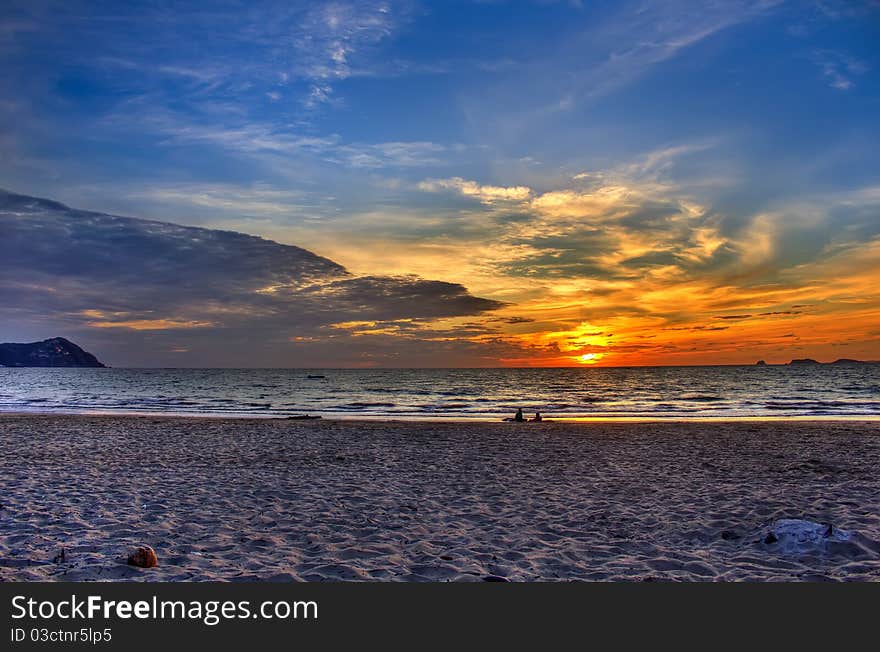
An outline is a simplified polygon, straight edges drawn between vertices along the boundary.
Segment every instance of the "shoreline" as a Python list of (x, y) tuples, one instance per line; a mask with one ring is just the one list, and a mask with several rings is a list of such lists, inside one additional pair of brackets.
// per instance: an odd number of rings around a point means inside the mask
[[(239, 421), (292, 421), (307, 422), (312, 421), (356, 423), (463, 424), (499, 424), (510, 423), (503, 415), (496, 418), (445, 416), (433, 417), (426, 415), (409, 417), (397, 415), (310, 415), (313, 419), (306, 419), (298, 415), (252, 414), (242, 413), (227, 414), (209, 413), (130, 411), (55, 410), (7, 411), (0, 410), (0, 419), (7, 417), (79, 417), (201, 419)], [(549, 415), (540, 422), (525, 421), (520, 423), (535, 425), (542, 423), (575, 424), (601, 423), (660, 424), (689, 423), (782, 423), (786, 422), (809, 423), (854, 423), (877, 424), (880, 428), (880, 415), (814, 415), (778, 416), (767, 415), (753, 416), (671, 416), (667, 417), (607, 416), (557, 416)]]
[[(170, 417), (0, 415), (0, 581), (483, 581), (490, 577), (514, 581), (880, 581), (880, 430), (875, 422), (839, 422), (616, 423), (543, 422), (535, 429), (508, 423), (448, 423)], [(824, 538), (793, 549), (786, 540), (768, 543), (768, 533), (784, 518), (832, 526), (842, 539)], [(127, 551), (137, 544), (154, 547), (160, 566), (145, 570), (126, 565)]]

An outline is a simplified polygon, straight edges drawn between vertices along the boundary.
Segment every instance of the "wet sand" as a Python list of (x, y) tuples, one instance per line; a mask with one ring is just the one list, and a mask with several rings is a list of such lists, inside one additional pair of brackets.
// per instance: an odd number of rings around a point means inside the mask
[[(337, 580), (478, 581), (487, 580), (880, 580), (880, 425), (876, 422), (546, 423), (538, 424), (397, 423), (92, 416), (0, 415), (0, 580), (332, 581)], [(766, 537), (775, 521), (790, 518), (830, 525), (847, 540), (831, 537), (794, 548)], [(130, 547), (150, 544), (158, 553), (159, 567), (144, 570), (125, 564)]]

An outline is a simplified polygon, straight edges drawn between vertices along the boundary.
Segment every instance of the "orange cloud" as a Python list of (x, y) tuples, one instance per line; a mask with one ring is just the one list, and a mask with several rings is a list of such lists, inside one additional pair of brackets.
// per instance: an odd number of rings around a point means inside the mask
[[(820, 247), (812, 244), (835, 211), (880, 204), (880, 192), (873, 188), (839, 196), (804, 199), (802, 204), (772, 207), (734, 220), (658, 177), (656, 162), (649, 161), (610, 173), (579, 174), (569, 186), (541, 192), (525, 186), (490, 186), (458, 178), (424, 181), (418, 188), (432, 192), (447, 190), (481, 200), (479, 208), (413, 215), (375, 215), (352, 218), (347, 238), (336, 231), (316, 249), (364, 273), (378, 270), (415, 271), (463, 284), (476, 294), (511, 304), (494, 313), (496, 331), (451, 336), (490, 349), (497, 363), (514, 366), (628, 365), (752, 363), (759, 358), (778, 363), (795, 357), (880, 359), (880, 237), (858, 240), (839, 227), (837, 238)], [(413, 331), (398, 332), (386, 323), (377, 328), (363, 324), (352, 333), (413, 337)], [(376, 230), (379, 223), (393, 224), (393, 228)], [(658, 159), (665, 165), (674, 149)]]
[(203, 328), (213, 326), (213, 322), (178, 319), (111, 319), (120, 316), (125, 313), (105, 313), (94, 310), (81, 311), (82, 316), (93, 318), (85, 324), (94, 328), (118, 328), (134, 330), (163, 330)]

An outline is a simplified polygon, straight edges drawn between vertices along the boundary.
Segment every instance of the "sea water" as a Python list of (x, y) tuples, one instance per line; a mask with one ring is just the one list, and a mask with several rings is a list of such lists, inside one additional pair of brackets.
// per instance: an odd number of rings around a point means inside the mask
[(646, 419), (808, 417), (831, 418), (880, 418), (880, 364), (824, 365), (515, 369), (210, 369), (48, 368), (0, 368), (0, 412), (158, 413), (274, 417), (310, 415), (332, 418), (460, 419), (499, 420), (522, 407), (527, 417), (538, 410), (545, 418), (629, 418)]

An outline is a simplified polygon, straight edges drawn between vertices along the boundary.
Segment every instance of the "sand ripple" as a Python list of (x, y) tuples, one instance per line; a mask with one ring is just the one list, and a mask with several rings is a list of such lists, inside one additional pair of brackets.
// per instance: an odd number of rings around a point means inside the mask
[[(841, 423), (638, 424), (397, 424), (122, 417), (8, 416), (0, 418), (0, 580), (174, 580), (283, 581), (367, 580), (482, 581), (489, 578), (512, 580), (880, 580), (880, 431), (875, 424)], [(769, 525), (779, 519), (807, 519), (847, 530), (851, 539), (794, 554), (764, 541)], [(126, 566), (126, 552), (134, 544), (150, 545), (158, 552), (160, 567), (146, 570)]]

